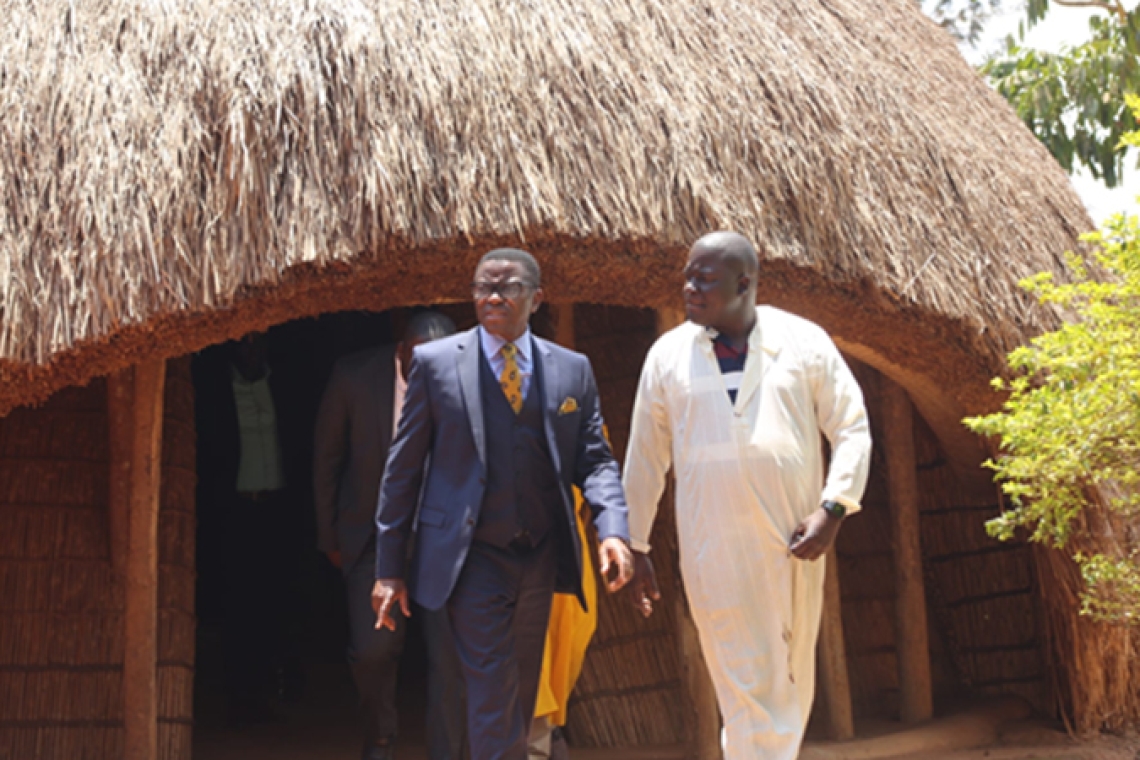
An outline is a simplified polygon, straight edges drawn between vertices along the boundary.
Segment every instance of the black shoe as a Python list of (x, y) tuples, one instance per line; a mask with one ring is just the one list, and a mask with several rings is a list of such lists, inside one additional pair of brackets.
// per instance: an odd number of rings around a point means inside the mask
[(362, 754), (362, 760), (394, 760), (394, 746), (390, 740), (383, 744), (378, 744), (370, 742), (365, 744)]

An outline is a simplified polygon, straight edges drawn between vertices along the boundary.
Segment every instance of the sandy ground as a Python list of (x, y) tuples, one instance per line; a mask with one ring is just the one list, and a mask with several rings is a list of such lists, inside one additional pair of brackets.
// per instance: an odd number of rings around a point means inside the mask
[[(298, 704), (279, 704), (277, 718), (269, 723), (239, 730), (227, 727), (214, 684), (204, 683), (198, 694), (193, 760), (359, 760), (360, 732), (349, 674), (343, 666), (327, 666), (311, 671), (305, 696)], [(1074, 741), (1056, 728), (1040, 722), (1024, 721), (1005, 727), (998, 742), (988, 747), (966, 751), (921, 753), (902, 756), (927, 760), (1140, 760), (1140, 739), (1106, 736), (1089, 741)], [(683, 748), (644, 747), (597, 750), (581, 748), (571, 750), (575, 760), (684, 760)], [(397, 760), (426, 760), (423, 721), (410, 707), (402, 714), (401, 733), (397, 746)], [(422, 705), (422, 694), (414, 693), (405, 701)], [(840, 748), (830, 744), (832, 752)]]
[(1104, 736), (1091, 740), (1077, 741), (1051, 727), (1033, 722), (1011, 727), (997, 744), (987, 747), (973, 750), (921, 755), (936, 760), (1137, 760), (1140, 756), (1140, 742), (1135, 738)]
[[(238, 729), (227, 726), (220, 700), (211, 684), (199, 694), (192, 760), (360, 760), (360, 728), (348, 670), (339, 666), (310, 670), (308, 690), (299, 704), (277, 704), (275, 720), (266, 724)], [(620, 750), (574, 750), (574, 760), (682, 760), (684, 754), (681, 748), (624, 748)], [(411, 708), (401, 713), (401, 734), (397, 743), (397, 760), (426, 760), (422, 717)], [(407, 701), (422, 702), (422, 694), (416, 690)]]

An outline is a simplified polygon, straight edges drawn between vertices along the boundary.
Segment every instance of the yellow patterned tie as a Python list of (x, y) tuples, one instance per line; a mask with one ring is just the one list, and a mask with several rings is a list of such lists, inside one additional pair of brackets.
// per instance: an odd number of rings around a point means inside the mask
[(505, 362), (500, 378), (500, 384), (508, 402), (517, 415), (523, 406), (522, 379), (516, 357), (519, 348), (512, 343), (506, 343), (501, 349)]

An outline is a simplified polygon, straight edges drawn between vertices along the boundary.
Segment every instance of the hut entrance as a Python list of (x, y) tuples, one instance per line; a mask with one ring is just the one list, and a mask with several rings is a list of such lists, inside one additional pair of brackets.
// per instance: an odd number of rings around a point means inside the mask
[[(286, 322), (255, 338), (213, 346), (194, 356), (192, 365), (197, 443), (197, 649), (194, 696), (194, 756), (211, 760), (256, 756), (353, 756), (359, 753), (363, 727), (345, 651), (349, 632), (345, 587), (341, 574), (317, 548), (313, 490), (314, 429), (321, 398), (335, 362), (341, 357), (397, 340), (406, 311), (380, 313), (344, 312)], [(422, 747), (426, 686), (426, 652), (418, 620), (412, 616), (401, 661), (398, 694), (400, 745)], [(251, 377), (260, 377), (264, 365), (276, 436), (270, 443), (261, 442), (255, 467), (239, 467), (242, 435), (265, 435), (238, 430), (239, 418), (248, 426), (252, 409), (263, 411), (234, 379), (255, 364)], [(469, 308), (454, 307), (450, 316), (463, 325), (474, 321)]]
[[(341, 576), (316, 549), (312, 488), (313, 430), (320, 398), (337, 358), (396, 340), (408, 312), (397, 310), (383, 313), (344, 312), (288, 322), (268, 330), (263, 346), (278, 402), (282, 468), (289, 496), (279, 507), (281, 519), (257, 528), (277, 551), (238, 577), (233, 567), (249, 540), (226, 544), (233, 528), (217, 483), (234, 478), (218, 420), (232, 414), (234, 344), (214, 346), (195, 356), (193, 368), (198, 442), (198, 648), (195, 693), (195, 756), (204, 760), (247, 757), (252, 750), (269, 754), (357, 752), (361, 734), (354, 689), (345, 659), (347, 609)], [(836, 549), (836, 603), (830, 604), (846, 647), (846, 668), (856, 721), (896, 720), (914, 706), (901, 678), (906, 642), (898, 625), (901, 594), (895, 571), (899, 548), (893, 544), (891, 450), (909, 453), (920, 567), (917, 585), (924, 590), (928, 636), (918, 657), (931, 667), (926, 679), (938, 713), (979, 691), (1017, 691), (1040, 703), (1044, 689), (1028, 552), (1019, 546), (997, 544), (984, 535), (983, 522), (998, 506), (964, 497), (940, 442), (920, 415), (911, 409), (901, 428), (887, 423), (902, 391), (868, 365), (847, 356), (865, 392), (877, 444), (864, 512), (842, 530)], [(693, 684), (687, 683), (683, 604), (667, 604), (648, 621), (630, 614), (622, 600), (602, 597), (597, 632), (571, 707), (568, 733), (575, 746), (682, 746), (700, 732), (686, 706)], [(583, 305), (543, 308), (531, 323), (536, 333), (570, 343), (592, 359), (615, 451), (623, 457), (635, 387), (645, 353), (661, 328), (660, 315), (646, 309)], [(423, 748), (426, 658), (417, 620), (412, 619), (399, 678), (400, 744), (414, 757)], [(269, 670), (273, 716), (232, 712), (235, 669), (251, 664), (226, 649), (228, 616), (236, 606), (241, 614), (246, 650)], [(671, 509), (665, 508), (653, 541), (664, 592), (675, 601), (681, 599)], [(809, 737), (825, 738), (834, 730), (825, 688), (820, 688)], [(461, 330), (475, 324), (469, 305), (443, 307)], [(613, 720), (614, 715), (638, 715), (636, 720)], [(256, 598), (256, 587), (269, 589), (264, 598)]]
[[(228, 593), (241, 588), (225, 564), (225, 504), (216, 494), (223, 450), (215, 429), (227, 376), (226, 346), (214, 346), (194, 357), (192, 374), (185, 359), (167, 361), (161, 447), (161, 499), (157, 499), (157, 625), (154, 629), (156, 673), (157, 757), (189, 759), (192, 729), (197, 760), (269, 757), (351, 757), (359, 754), (360, 726), (344, 652), (346, 615), (338, 573), (316, 552), (310, 484), (313, 421), (328, 375), (337, 357), (393, 339), (406, 312), (384, 314), (343, 313), (282, 323), (267, 333), (266, 359), (289, 401), (282, 405), (283, 469), (296, 498), (265, 531), (281, 551), (262, 585), (286, 597), (246, 623), (252, 640), (271, 652), (278, 721), (235, 728), (228, 723), (222, 622)], [(0, 687), (15, 695), (0, 719), (0, 757), (123, 757), (124, 650), (131, 647), (123, 622), (126, 549), (116, 441), (121, 442), (120, 376), (60, 391), (39, 408), (21, 407), (0, 418), (0, 468), (6, 488), (0, 497), (0, 583), (7, 590), (0, 620)], [(893, 488), (886, 445), (893, 441), (911, 453), (910, 471), (917, 509), (936, 715), (955, 697), (995, 691), (1019, 693), (1044, 712), (1053, 705), (1032, 557), (1025, 545), (997, 543), (984, 534), (984, 520), (997, 512), (997, 490), (980, 497), (957, 479), (954, 456), (917, 411), (904, 425), (887, 426), (887, 397), (899, 392), (869, 365), (850, 359), (867, 399), (877, 447), (864, 511), (839, 533), (835, 611), (840, 612), (855, 719), (897, 719), (908, 703), (898, 678), (901, 648), (890, 519)], [(677, 747), (700, 733), (688, 699), (692, 658), (686, 659), (685, 611), (675, 567), (675, 532), (666, 506), (652, 540), (666, 600), (648, 621), (632, 614), (622, 599), (601, 596), (597, 631), (570, 707), (568, 733), (575, 749), (602, 746)], [(623, 456), (641, 362), (665, 320), (650, 309), (562, 303), (533, 320), (534, 331), (573, 346), (591, 358), (615, 451)], [(402, 758), (422, 757), (425, 656), (413, 619), (399, 689)], [(469, 305), (445, 308), (461, 330), (474, 322)], [(812, 735), (827, 736), (824, 689)], [(198, 558), (194, 558), (195, 473), (197, 477)], [(247, 592), (254, 609), (265, 601)]]

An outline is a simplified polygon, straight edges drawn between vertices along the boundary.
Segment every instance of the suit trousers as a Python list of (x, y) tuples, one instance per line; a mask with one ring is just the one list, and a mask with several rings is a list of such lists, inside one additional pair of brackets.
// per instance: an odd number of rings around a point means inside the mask
[(446, 608), (433, 611), (416, 604), (413, 614), (419, 619), (426, 643), (428, 665), (427, 680), (426, 738), (429, 760), (464, 760), (466, 744), (466, 699), (462, 671)]
[(394, 738), (397, 733), (397, 712), (396, 707), (397, 677), (406, 631), (406, 620), (397, 607), (392, 613), (397, 625), (395, 631), (374, 628), (376, 617), (371, 604), (371, 594), (374, 583), (375, 549), (371, 545), (345, 574), (349, 620), (349, 636), (348, 659), (361, 702), (364, 715), (366, 743)]
[(474, 541), (447, 605), (467, 689), (468, 735), (472, 760), (527, 760), (527, 742), (537, 697), (545, 640), (557, 571), (557, 541), (552, 535), (528, 552), (519, 553)]

